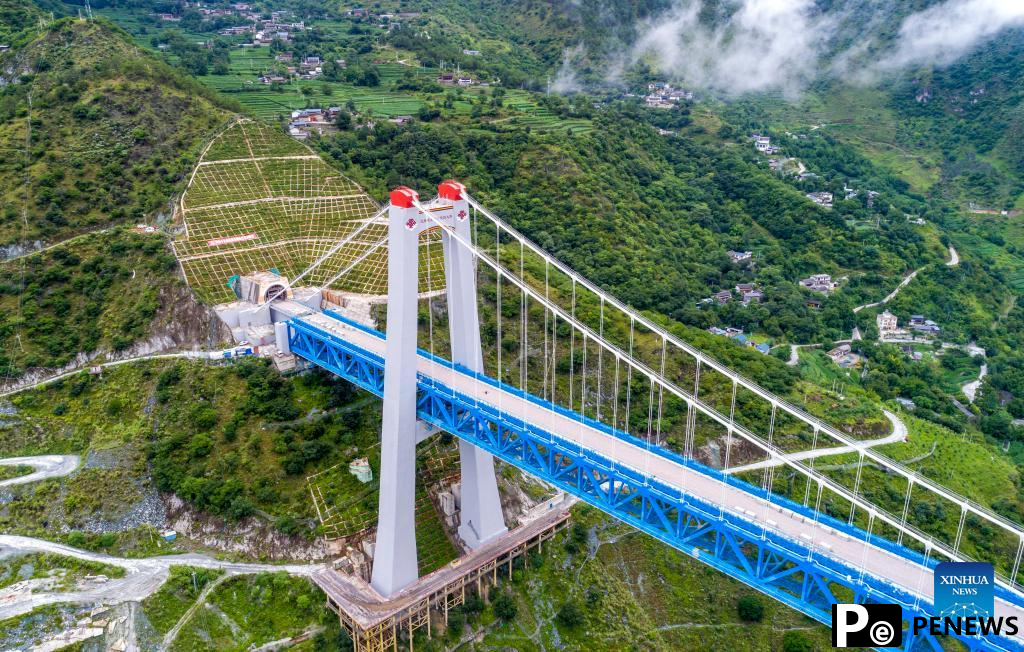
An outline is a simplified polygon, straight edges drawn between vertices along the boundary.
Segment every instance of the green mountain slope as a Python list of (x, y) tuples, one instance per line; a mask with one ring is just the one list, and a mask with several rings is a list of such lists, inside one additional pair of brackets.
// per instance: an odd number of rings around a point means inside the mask
[(208, 89), (138, 50), (123, 32), (101, 21), (87, 22), (65, 19), (57, 22), (23, 47), (15, 48), (0, 57), (4, 72), (3, 89), (0, 93), (0, 152), (0, 244), (10, 244), (37, 240), (58, 241), (72, 234), (130, 220), (145, 221), (168, 202), (207, 134), (226, 119), (228, 114)]

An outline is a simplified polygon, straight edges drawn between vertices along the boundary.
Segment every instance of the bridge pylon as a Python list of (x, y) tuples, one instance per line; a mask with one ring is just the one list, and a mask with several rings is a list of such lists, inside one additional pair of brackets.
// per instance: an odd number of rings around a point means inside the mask
[[(444, 254), (452, 361), (476, 372), (484, 372), (480, 333), (475, 268), (472, 252), (452, 240), (448, 233), (442, 233)], [(474, 549), (507, 532), (502, 512), (495, 475), (493, 455), (460, 438), (461, 498), (459, 535), (468, 546)], [(447, 181), (439, 185), (438, 194), (440, 200), (451, 203), (455, 234), (467, 242), (472, 242), (466, 188), (456, 181)]]
[[(383, 596), (390, 596), (419, 579), (415, 532), (415, 495), (417, 423), (417, 366), (419, 234), (437, 225), (420, 211), (417, 192), (401, 186), (390, 193), (388, 236), (388, 299), (385, 353), (379, 514), (371, 584)], [(462, 477), (459, 535), (473, 549), (506, 532), (491, 454), (460, 440), (460, 458)], [(476, 371), (483, 371), (476, 297), (475, 269), (472, 254), (443, 234), (443, 242), (452, 353), (453, 361)], [(470, 238), (469, 209), (463, 185), (447, 181), (439, 186), (439, 202), (430, 208), (431, 217), (452, 226), (460, 237)]]

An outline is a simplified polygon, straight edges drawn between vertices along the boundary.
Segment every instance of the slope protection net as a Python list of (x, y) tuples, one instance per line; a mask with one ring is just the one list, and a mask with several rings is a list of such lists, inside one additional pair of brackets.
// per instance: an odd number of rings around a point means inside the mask
[[(266, 124), (240, 119), (216, 137), (203, 154), (178, 206), (186, 234), (174, 242), (174, 250), (189, 283), (201, 299), (212, 304), (234, 300), (228, 281), (234, 276), (272, 269), (291, 279), (320, 261), (304, 278), (304, 284), (369, 295), (385, 295), (387, 286), (387, 223), (377, 203), (363, 189), (331, 167), (307, 147)], [(421, 271), (421, 292), (443, 288), (444, 273), (438, 233), (424, 238)]]

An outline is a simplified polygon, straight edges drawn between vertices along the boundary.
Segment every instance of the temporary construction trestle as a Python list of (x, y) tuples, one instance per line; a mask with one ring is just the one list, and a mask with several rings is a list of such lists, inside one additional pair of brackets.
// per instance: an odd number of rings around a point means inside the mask
[(441, 618), (447, 627), (449, 612), (465, 602), (467, 588), (483, 595), (487, 588), (496, 584), (500, 576), (510, 577), (516, 560), (533, 550), (542, 551), (545, 542), (567, 526), (569, 513), (563, 509), (572, 499), (557, 504), (534, 520), (478, 548), (465, 557), (419, 579), (388, 599), (383, 598), (361, 579), (329, 570), (316, 573), (312, 579), (326, 594), (328, 607), (339, 616), (342, 626), (350, 635), (355, 652), (381, 652), (398, 649), (399, 640), (403, 633), (407, 635), (409, 650), (413, 649), (414, 633), (425, 628), (428, 638), (432, 635), (431, 614)]

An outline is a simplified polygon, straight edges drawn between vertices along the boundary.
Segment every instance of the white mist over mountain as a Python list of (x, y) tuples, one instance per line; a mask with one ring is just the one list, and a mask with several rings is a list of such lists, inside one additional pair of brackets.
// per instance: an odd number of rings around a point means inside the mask
[(702, 2), (682, 1), (672, 12), (649, 23), (634, 48), (634, 56), (652, 55), (661, 69), (692, 84), (735, 94), (774, 88), (792, 91), (799, 89), (816, 74), (817, 55), (834, 28), (832, 19), (815, 14), (813, 0), (745, 0), (736, 12), (719, 27), (711, 28), (701, 21)]
[(1006, 28), (1024, 26), (1024, 0), (949, 0), (948, 1), (911, 15), (905, 19), (900, 28), (898, 43), (894, 51), (877, 65), (881, 69), (894, 69), (923, 64), (948, 65), (970, 51), (981, 43), (990, 39)]
[[(813, 79), (824, 74), (845, 75), (864, 82), (916, 65), (948, 65), (1007, 28), (1024, 26), (1024, 0), (948, 0), (904, 18), (892, 43), (880, 44), (875, 29), (891, 20), (896, 0), (864, 0), (824, 14), (813, 0), (739, 0), (733, 13), (717, 21), (702, 20), (703, 15), (721, 6), (704, 0), (680, 0), (671, 11), (643, 25), (631, 59), (650, 58), (662, 72), (694, 85), (731, 95), (770, 90), (796, 95)], [(849, 45), (837, 52), (833, 40), (855, 13), (863, 29)]]

